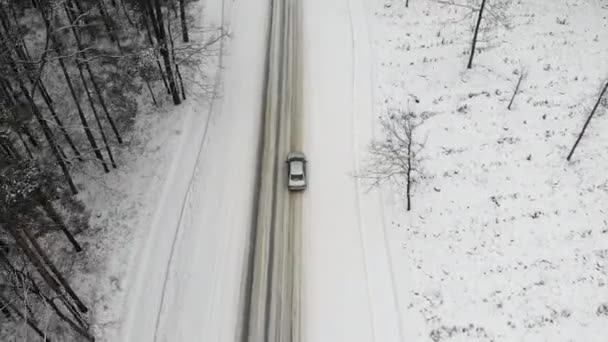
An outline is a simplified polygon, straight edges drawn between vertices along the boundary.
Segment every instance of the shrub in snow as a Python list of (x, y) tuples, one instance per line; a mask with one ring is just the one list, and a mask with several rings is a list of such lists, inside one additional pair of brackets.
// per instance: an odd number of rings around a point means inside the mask
[(596, 311), (596, 315), (599, 316), (608, 316), (608, 303), (603, 303), (599, 305)]

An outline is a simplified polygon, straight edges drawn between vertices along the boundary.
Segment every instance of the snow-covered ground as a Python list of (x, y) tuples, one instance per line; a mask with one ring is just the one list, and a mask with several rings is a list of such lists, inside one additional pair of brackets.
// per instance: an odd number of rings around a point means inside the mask
[[(407, 213), (399, 193), (384, 189), (390, 241), (405, 341), (605, 341), (608, 334), (608, 271), (608, 134), (608, 116), (604, 107), (599, 109), (570, 164), (565, 158), (608, 76), (608, 6), (604, 0), (514, 1), (506, 9), (504, 22), (498, 22), (484, 36), (472, 70), (466, 70), (473, 17), (461, 21), (469, 9), (426, 1), (411, 1), (408, 9), (400, 1), (385, 0), (371, 4), (375, 79), (375, 116), (392, 107), (411, 110), (427, 118), (415, 133), (415, 139), (426, 142), (422, 152), (421, 173), (414, 191), (413, 210)], [(506, 110), (521, 70), (527, 73), (511, 111)], [(500, 14), (497, 10), (486, 17), (490, 20)]]
[[(264, 60), (268, 5), (266, 0), (240, 2), (217, 0), (192, 2), (189, 13), (195, 18), (194, 27), (224, 27), (229, 33), (222, 55), (206, 61), (205, 70), (215, 80), (217, 97), (211, 101), (198, 93), (198, 88), (194, 86), (188, 100), (178, 107), (167, 105), (165, 110), (148, 108), (137, 119), (133, 139), (122, 156), (124, 167), (88, 185), (80, 197), (93, 212), (92, 228), (80, 237), (89, 243), (86, 260), (74, 281), (83, 295), (92, 299), (94, 331), (99, 341), (193, 341), (204, 335), (208, 341), (227, 341), (233, 339), (238, 318), (238, 309), (246, 239), (251, 223), (251, 210), (264, 73)], [(206, 39), (194, 29), (191, 33), (195, 40)]]
[(140, 259), (143, 264), (138, 265), (132, 295), (126, 303), (127, 319), (123, 328), (122, 341), (195, 341), (202, 336), (208, 341), (227, 341), (235, 338), (239, 311), (243, 265), (251, 220), (251, 205), (253, 194), (263, 89), (268, 11), (267, 0), (234, 3), (216, 1), (214, 9), (209, 9), (211, 1), (207, 2), (209, 13), (224, 13), (225, 24), (230, 26), (231, 38), (228, 42), (222, 79), (222, 94), (209, 109), (209, 119), (204, 125), (191, 127), (192, 135), (198, 137), (196, 154), (182, 154), (174, 163), (175, 175), (171, 177), (177, 186), (168, 186), (161, 195), (162, 201), (158, 208), (158, 214), (151, 224), (151, 232)]
[(366, 193), (364, 185), (355, 177), (364, 165), (366, 148), (372, 136), (375, 118), (372, 107), (372, 57), (365, 0), (302, 0), (303, 34), (302, 60), (303, 82), (303, 123), (304, 149), (308, 156), (310, 186), (304, 197), (302, 231), (303, 261), (302, 305), (302, 341), (329, 342), (340, 341), (383, 342), (400, 341), (399, 315), (385, 240), (381, 201), (378, 193)]

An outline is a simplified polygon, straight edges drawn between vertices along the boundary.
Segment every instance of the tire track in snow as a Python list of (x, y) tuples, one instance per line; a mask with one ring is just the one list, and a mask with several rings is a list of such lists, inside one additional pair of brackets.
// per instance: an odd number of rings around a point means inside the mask
[[(388, 268), (390, 280), (389, 286), (393, 304), (392, 309), (394, 316), (397, 320), (397, 326), (392, 328), (397, 330), (397, 332), (384, 332), (400, 341), (404, 340), (401, 323), (401, 315), (399, 310), (398, 297), (396, 293), (396, 284), (393, 272), (393, 268), (392, 259), (387, 238), (384, 205), (381, 197), (377, 194), (377, 201), (379, 201), (382, 226), (382, 246)], [(383, 315), (382, 308), (377, 312), (376, 308), (382, 305), (386, 306), (386, 302), (375, 300), (370, 285), (370, 278), (369, 273), (370, 267), (368, 261), (371, 255), (370, 251), (366, 246), (366, 239), (367, 235), (364, 231), (364, 221), (361, 203), (362, 194), (359, 179), (355, 179), (356, 195), (357, 207), (359, 219), (359, 229), (362, 249), (364, 254), (366, 276), (370, 311), (374, 319)], [(357, 46), (359, 42), (355, 21), (353, 17), (353, 1), (358, 1), (360, 6), (359, 10), (365, 10), (364, 4), (359, 0), (347, 0), (348, 4), (348, 15), (351, 26), (353, 59), (353, 71), (352, 94), (353, 102), (356, 102), (357, 96), (358, 85), (357, 81), (359, 72), (358, 71)], [(353, 161), (355, 174), (360, 174), (361, 170), (361, 161), (360, 148), (358, 140), (360, 132), (359, 128), (358, 119), (353, 111), (352, 134), (353, 148), (355, 157)], [(371, 115), (372, 139), (373, 137), (374, 117), (373, 64), (374, 60), (370, 57), (370, 72), (367, 76), (370, 87), (369, 94), (371, 97)], [(383, 342), (386, 336), (378, 335), (381, 331), (378, 331), (374, 320), (372, 324), (372, 332), (375, 340), (379, 339)], [(373, 49), (369, 33), (368, 32), (366, 41), (371, 55)], [(363, 14), (367, 31), (371, 32), (369, 21), (364, 12), (359, 14)], [(360, 106), (354, 106), (355, 109)]]
[[(190, 198), (195, 184), (197, 174), (200, 169), (200, 162), (202, 158), (202, 153), (207, 137), (210, 122), (215, 112), (216, 101), (212, 99), (209, 108), (207, 117), (205, 123), (203, 132), (197, 152), (197, 157), (195, 162), (195, 166), (190, 175), (186, 195), (181, 207), (176, 229), (171, 245), (169, 257), (167, 261), (166, 271), (164, 276), (162, 289), (159, 308), (157, 314), (154, 329), (154, 342), (158, 341), (158, 335), (163, 309), (165, 302), (168, 281), (170, 277), (171, 267), (175, 252), (175, 247), (180, 236), (182, 224), (187, 205), (191, 204)], [(217, 94), (221, 86), (222, 76), (222, 69), (224, 56), (225, 40), (221, 38), (218, 60), (220, 66), (216, 73), (214, 81), (213, 94)], [(225, 7), (226, 1), (222, 0), (221, 19), (221, 26), (223, 31), (225, 24)]]
[[(397, 281), (394, 272), (395, 269), (390, 245), (389, 241), (388, 228), (386, 221), (387, 213), (384, 201), (385, 196), (384, 189), (379, 188), (376, 196), (380, 206), (380, 212), (382, 216), (382, 220), (383, 242), (387, 260), (390, 271), (391, 289), (391, 293), (398, 322), (399, 341), (405, 341), (403, 329), (403, 319), (400, 307), (400, 298), (397, 292)], [(377, 59), (373, 44), (372, 35), (374, 31), (369, 19), (369, 15), (365, 15), (365, 20), (368, 33), (367, 38), (367, 42), (370, 53), (370, 64), (369, 83), (370, 87), (369, 91), (371, 95), (371, 108), (372, 112), (370, 116), (371, 137), (373, 141), (376, 138), (375, 133), (376, 129), (375, 114), (377, 112), (376, 103), (376, 94), (374, 84), (376, 77), (376, 63)], [(374, 13), (368, 9), (366, 3), (363, 6), (367, 13)], [(383, 5), (378, 2), (373, 4), (377, 6)]]
[[(351, 68), (351, 85), (350, 94), (352, 106), (351, 109), (351, 137), (353, 153), (353, 169), (356, 174), (359, 174), (359, 147), (357, 142), (358, 132), (358, 128), (355, 116), (355, 103), (357, 73), (356, 39), (355, 28), (352, 13), (352, 5), (351, 0), (346, 0), (348, 7), (348, 19), (350, 24), (351, 42)], [(373, 311), (372, 296), (370, 288), (369, 270), (369, 266), (367, 262), (369, 256), (365, 246), (363, 228), (363, 215), (361, 209), (361, 203), (359, 181), (355, 176), (353, 179), (356, 194), (355, 199), (355, 205), (357, 212), (357, 228), (358, 228), (361, 250), (363, 254), (364, 272), (368, 306), (369, 310), (374, 318)], [(374, 342), (376, 334), (373, 320), (370, 324), (372, 335)]]
[(266, 88), (266, 100), (264, 111), (263, 146), (261, 158), (257, 216), (252, 231), (250, 257), (247, 280), (251, 284), (246, 287), (241, 340), (250, 342), (267, 341), (288, 342), (293, 338), (294, 330), (293, 311), (298, 309), (294, 307), (293, 286), (294, 269), (293, 240), (293, 203), (299, 201), (285, 190), (286, 177), (283, 159), (293, 144), (292, 129), (292, 119), (297, 113), (297, 101), (293, 97), (293, 91), (297, 84), (294, 73), (295, 65), (294, 51), (296, 42), (294, 24), (295, 0), (278, 0), (272, 2), (271, 29), (268, 57), (268, 72)]

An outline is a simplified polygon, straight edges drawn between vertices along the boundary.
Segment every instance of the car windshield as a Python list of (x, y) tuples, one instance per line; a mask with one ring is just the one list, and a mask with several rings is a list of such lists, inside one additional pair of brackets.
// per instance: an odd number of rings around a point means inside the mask
[(299, 175), (296, 174), (291, 176), (291, 179), (296, 181), (300, 181), (304, 179), (304, 176), (300, 174), (301, 175)]

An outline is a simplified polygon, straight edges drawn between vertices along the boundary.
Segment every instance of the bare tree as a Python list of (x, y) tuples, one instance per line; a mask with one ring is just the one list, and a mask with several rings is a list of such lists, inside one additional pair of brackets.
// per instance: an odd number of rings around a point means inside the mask
[(575, 151), (575, 150), (582, 138), (591, 120), (601, 103), (604, 96), (608, 90), (608, 80), (601, 91), (596, 103), (595, 104), (585, 123), (574, 144), (567, 158), (567, 161), (570, 161), (572, 156)]
[(464, 9), (469, 11), (461, 18), (456, 19), (455, 22), (466, 21), (471, 21), (473, 34), (469, 54), (469, 58), (467, 66), (468, 69), (472, 68), (473, 62), (476, 52), (482, 51), (479, 46), (482, 41), (486, 43), (485, 49), (489, 48), (487, 44), (493, 40), (489, 33), (498, 27), (509, 28), (511, 27), (508, 17), (507, 12), (513, 0), (494, 0), (490, 1), (484, 0), (431, 0), (437, 3)]
[(485, 8), (486, 0), (482, 0), (481, 6), (479, 10), (477, 21), (475, 28), (473, 39), (471, 45), (471, 50), (468, 64), (467, 68), (470, 69), (472, 68), (473, 58), (474, 58), (475, 48), (477, 43), (477, 39), (482, 18), (484, 9)]
[(186, 19), (185, 0), (179, 0), (180, 4), (180, 16), (181, 20), (182, 36), (183, 42), (189, 42), (188, 28)]
[[(519, 70), (519, 76), (518, 81), (515, 88), (512, 96), (507, 108), (510, 111), (515, 98), (519, 91), (521, 84), (523, 80), (527, 75), (527, 71), (522, 68), (523, 69)], [(517, 70), (513, 73), (517, 74)]]
[(414, 113), (404, 111), (400, 109), (392, 109), (380, 119), (383, 134), (381, 138), (372, 142), (369, 148), (370, 158), (369, 164), (364, 172), (360, 177), (370, 181), (372, 187), (378, 187), (386, 183), (388, 183), (400, 189), (404, 189), (407, 201), (407, 211), (411, 210), (411, 199), (412, 189), (415, 182), (418, 171), (419, 160), (418, 155), (423, 145), (414, 141), (414, 135), (417, 125), (415, 122), (417, 118)]

